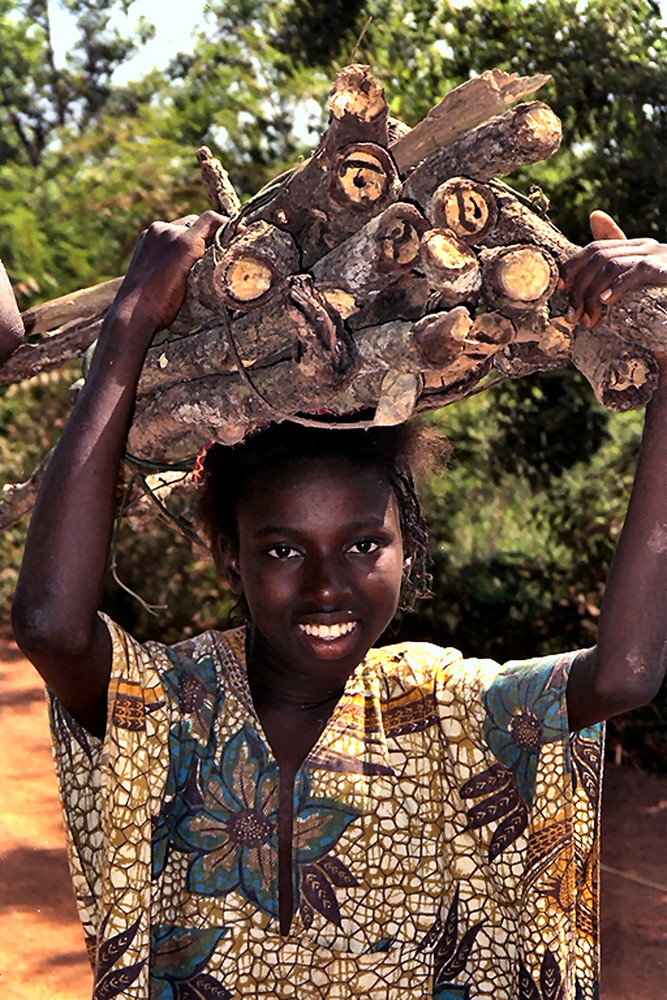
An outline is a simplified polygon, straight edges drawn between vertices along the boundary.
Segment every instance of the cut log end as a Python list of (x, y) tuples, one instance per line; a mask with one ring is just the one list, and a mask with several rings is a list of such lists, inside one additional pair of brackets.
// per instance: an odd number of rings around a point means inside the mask
[(559, 273), (555, 258), (546, 250), (536, 246), (525, 246), (517, 245), (482, 251), (481, 255), (484, 281), (484, 291), (489, 303), (500, 309), (520, 310), (533, 309), (546, 302), (556, 287)]
[(332, 93), (329, 105), (332, 116), (337, 119), (342, 119), (347, 113), (364, 122), (370, 122), (387, 111), (387, 107), (384, 88), (373, 76), (368, 65), (354, 64), (345, 67), (338, 75)]
[(265, 222), (257, 222), (251, 224), (225, 248), (216, 247), (219, 257), (213, 269), (211, 279), (214, 292), (227, 306), (244, 311), (261, 304), (280, 280), (298, 268), (299, 254), (295, 243), (290, 235)]
[(419, 258), (421, 237), (428, 228), (426, 220), (415, 207), (400, 202), (387, 209), (382, 218), (378, 232), (378, 240), (380, 244), (380, 263), (393, 269), (395, 265), (402, 267), (413, 264)]
[(421, 265), (431, 286), (441, 304), (452, 306), (475, 298), (480, 288), (481, 278), (479, 262), (473, 251), (449, 229), (431, 229), (424, 234), (420, 249)]
[(614, 334), (599, 326), (592, 332), (578, 326), (575, 336), (572, 354), (573, 362), (590, 383), (599, 402), (608, 409), (618, 412), (639, 408), (647, 404), (654, 392), (658, 382), (659, 372), (658, 362), (650, 351), (638, 345), (625, 342)]
[(493, 229), (497, 220), (497, 206), (495, 196), (488, 186), (472, 179), (459, 177), (448, 180), (437, 188), (428, 204), (426, 214), (434, 226), (451, 230), (460, 240), (474, 244), (482, 241), (485, 234)]
[(559, 147), (562, 137), (561, 121), (547, 104), (537, 101), (524, 104), (516, 107), (516, 139), (518, 146), (538, 159), (552, 155)]
[(444, 369), (451, 365), (462, 353), (464, 344), (472, 325), (472, 320), (468, 312), (462, 305), (447, 312), (425, 317), (415, 324), (413, 332), (414, 339), (426, 363), (429, 368)]
[(397, 175), (390, 157), (381, 147), (368, 143), (361, 143), (348, 146), (339, 153), (332, 167), (332, 196), (347, 207), (365, 209), (371, 206), (381, 206), (391, 198), (397, 185)]

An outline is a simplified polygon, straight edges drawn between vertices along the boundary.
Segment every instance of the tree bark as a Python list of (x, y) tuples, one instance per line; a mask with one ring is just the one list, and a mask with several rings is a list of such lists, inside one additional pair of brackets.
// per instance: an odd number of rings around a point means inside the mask
[(0, 385), (16, 383), (33, 377), (39, 373), (57, 368), (70, 361), (80, 359), (99, 334), (104, 318), (97, 318), (86, 321), (80, 325), (74, 324), (60, 331), (56, 330), (40, 343), (22, 343), (12, 354), (0, 369)]
[(436, 150), (410, 174), (403, 188), (403, 198), (425, 205), (437, 187), (450, 177), (472, 174), (476, 180), (484, 181), (510, 173), (518, 167), (548, 158), (559, 148), (561, 137), (560, 121), (548, 106), (539, 102), (517, 105), (517, 107), (464, 134), (451, 143)]
[(227, 172), (219, 159), (214, 157), (209, 147), (203, 145), (197, 151), (197, 159), (199, 163), (203, 182), (212, 208), (219, 213), (232, 217), (238, 213), (241, 207), (240, 200)]
[(634, 345), (620, 338), (612, 331), (598, 325), (593, 332), (578, 326), (574, 339), (572, 351), (572, 360), (589, 382), (599, 403), (616, 413), (644, 406), (650, 399), (658, 383), (659, 367), (654, 355), (648, 350), (639, 345)]
[(451, 307), (464, 303), (476, 304), (482, 281), (479, 262), (475, 253), (450, 230), (433, 228), (425, 233), (421, 242), (421, 264), (428, 280), (433, 296), (439, 307)]
[(531, 77), (522, 77), (495, 69), (486, 71), (450, 91), (439, 104), (430, 110), (426, 117), (404, 136), (392, 143), (390, 148), (400, 172), (404, 175), (433, 152), (503, 111), (517, 101), (533, 93), (550, 80), (551, 76), (539, 74)]

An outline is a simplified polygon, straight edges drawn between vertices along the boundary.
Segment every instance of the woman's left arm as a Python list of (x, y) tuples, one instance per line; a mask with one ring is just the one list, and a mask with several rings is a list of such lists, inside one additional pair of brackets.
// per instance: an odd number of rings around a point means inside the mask
[[(637, 468), (626, 519), (609, 572), (599, 620), (597, 647), (580, 654), (573, 663), (567, 693), (570, 729), (577, 730), (649, 702), (658, 691), (665, 673), (667, 646), (667, 353), (658, 356), (660, 371), (659, 385), (647, 409)], [(599, 320), (603, 306), (619, 300), (627, 291), (647, 285), (667, 285), (667, 246), (651, 240), (624, 240), (622, 232), (605, 213), (594, 213), (590, 221), (596, 240), (564, 265), (562, 285), (571, 290), (572, 318), (592, 327)]]

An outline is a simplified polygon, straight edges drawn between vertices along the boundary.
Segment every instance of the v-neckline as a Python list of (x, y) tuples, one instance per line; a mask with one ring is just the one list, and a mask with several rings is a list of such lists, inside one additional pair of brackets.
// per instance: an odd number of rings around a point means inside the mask
[[(280, 770), (276, 755), (268, 738), (253, 700), (249, 680), (247, 662), (247, 630), (245, 626), (241, 626), (224, 635), (234, 655), (239, 669), (231, 679), (237, 695), (251, 713), (271, 762)], [(298, 778), (303, 768), (318, 757), (318, 753), (328, 745), (330, 735), (342, 715), (353, 699), (353, 692), (360, 678), (369, 665), (369, 661), (375, 649), (371, 648), (347, 679), (340, 697), (320, 734), (294, 773), (294, 782)]]

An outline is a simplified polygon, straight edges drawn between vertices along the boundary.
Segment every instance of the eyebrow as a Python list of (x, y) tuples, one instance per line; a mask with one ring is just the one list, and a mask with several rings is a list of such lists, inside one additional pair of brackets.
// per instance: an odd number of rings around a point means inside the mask
[[(347, 523), (342, 527), (347, 531), (362, 531), (383, 529), (385, 525), (384, 519), (377, 517), (372, 517), (367, 519)], [(302, 533), (299, 528), (295, 526), (266, 525), (255, 532), (255, 537), (262, 537), (270, 535), (298, 535)]]

